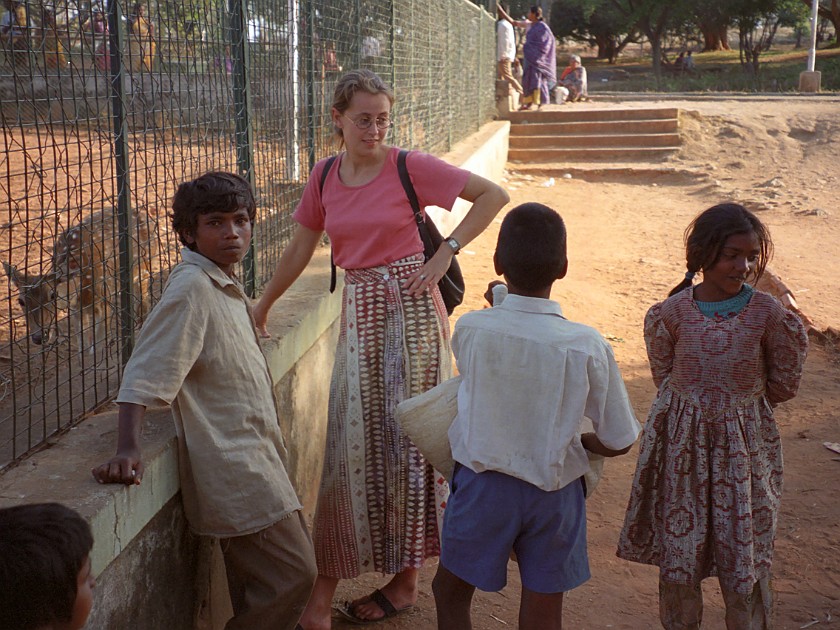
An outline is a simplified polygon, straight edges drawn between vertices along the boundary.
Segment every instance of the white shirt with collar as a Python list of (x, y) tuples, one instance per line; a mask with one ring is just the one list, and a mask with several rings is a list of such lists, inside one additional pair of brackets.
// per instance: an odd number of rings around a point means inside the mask
[(616, 450), (625, 448), (635, 441), (641, 429), (633, 411), (611, 347), (594, 328), (564, 319), (559, 303), (552, 300), (509, 295), (500, 306), (464, 314), (456, 324), (451, 344), (463, 379), (458, 396), (458, 413), (448, 432), (454, 459), (476, 472), (493, 470), (516, 477), (547, 491), (559, 490), (588, 471), (588, 458), (579, 438), (583, 417), (590, 418), (598, 439), (607, 447)]
[(507, 60), (512, 62), (515, 58), (516, 54), (516, 47), (513, 26), (506, 20), (499, 20), (497, 27), (497, 61)]

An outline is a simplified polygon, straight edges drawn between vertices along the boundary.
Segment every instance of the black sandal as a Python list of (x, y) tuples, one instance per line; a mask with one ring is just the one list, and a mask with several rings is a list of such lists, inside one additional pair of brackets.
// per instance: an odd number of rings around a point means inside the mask
[(373, 619), (365, 619), (357, 616), (352, 606), (351, 602), (346, 602), (341, 606), (335, 607), (335, 610), (348, 620), (357, 624), (365, 624), (376, 623), (411, 610), (415, 606), (410, 604), (404, 607), (397, 609), (387, 597), (377, 588), (368, 596), (369, 600), (378, 605), (383, 612), (383, 616)]

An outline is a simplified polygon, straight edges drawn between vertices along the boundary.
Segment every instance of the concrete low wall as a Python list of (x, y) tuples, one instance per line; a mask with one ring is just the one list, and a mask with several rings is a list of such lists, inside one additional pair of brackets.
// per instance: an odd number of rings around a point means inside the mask
[[(23, 503), (58, 501), (76, 509), (92, 524), (95, 542), (91, 561), (98, 578), (94, 608), (86, 628), (93, 630), (128, 628), (136, 630), (187, 630), (193, 628), (222, 628), (231, 612), (217, 543), (191, 535), (187, 527), (180, 501), (174, 429), (168, 408), (149, 409), (143, 435), (143, 457), (147, 469), (141, 486), (128, 488), (94, 483), (89, 470), (110, 457), (116, 445), (116, 409), (112, 408), (89, 418), (16, 467), (0, 476), (0, 507)], [(337, 336), (341, 283), (334, 294), (329, 294), (329, 249), (319, 250), (304, 274), (274, 307), (268, 325), (273, 337), (264, 343), (280, 406), (281, 425), (289, 451), (288, 470), (310, 521), (314, 511), (323, 456), (329, 385)], [(501, 177), (507, 158), (509, 123), (490, 123), (443, 158), (495, 181)], [(442, 233), (450, 232), (470, 206), (458, 203), (452, 212), (432, 211)]]

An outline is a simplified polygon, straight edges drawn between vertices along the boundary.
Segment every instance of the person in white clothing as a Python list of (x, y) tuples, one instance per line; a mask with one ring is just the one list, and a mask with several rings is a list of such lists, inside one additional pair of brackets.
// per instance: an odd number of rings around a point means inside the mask
[[(499, 306), (464, 314), (456, 324), (452, 345), (461, 377), (457, 415), (450, 428), (449, 438), (455, 465), (444, 520), (440, 564), (433, 582), (439, 630), (470, 629), (470, 607), (475, 588), (496, 592), (505, 586), (510, 552), (516, 553), (522, 584), (519, 627), (526, 630), (560, 630), (564, 593), (590, 579), (586, 542), (586, 519), (582, 478), (589, 465), (586, 450), (609, 457), (627, 453), (640, 431), (611, 348), (596, 329), (564, 319), (559, 304), (549, 299), (552, 285), (567, 274), (566, 233), (562, 218), (551, 208), (530, 202), (513, 209), (503, 220), (494, 257), (495, 272), (504, 275), (509, 294)], [(595, 432), (580, 434), (584, 417), (590, 419)]]
[(523, 90), (521, 85), (517, 79), (512, 75), (512, 66), (515, 62), (516, 58), (516, 48), (515, 37), (512, 24), (504, 18), (504, 10), (500, 4), (498, 8), (497, 37), (497, 79), (507, 81), (517, 94), (522, 94)]

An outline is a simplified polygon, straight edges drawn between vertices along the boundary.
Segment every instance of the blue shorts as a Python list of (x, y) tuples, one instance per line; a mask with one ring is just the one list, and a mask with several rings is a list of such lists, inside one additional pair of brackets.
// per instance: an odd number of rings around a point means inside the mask
[(454, 575), (483, 591), (499, 591), (506, 585), (507, 566), (511, 550), (516, 552), (523, 587), (533, 592), (549, 594), (569, 591), (588, 580), (590, 575), (586, 543), (586, 521), (584, 491), (581, 481), (576, 481), (559, 490), (548, 492), (520, 479), (494, 471), (476, 473), (467, 467), (456, 463), (444, 516), (441, 564)]

